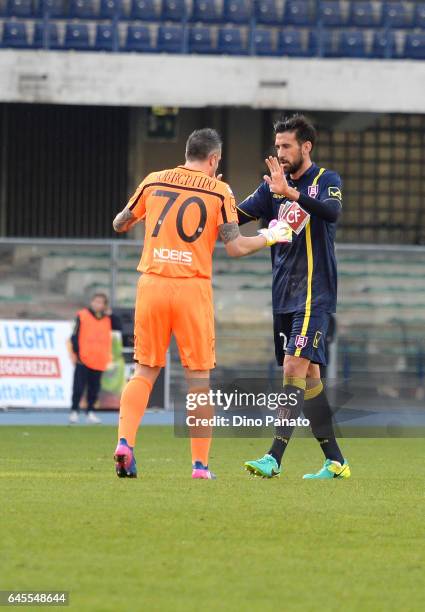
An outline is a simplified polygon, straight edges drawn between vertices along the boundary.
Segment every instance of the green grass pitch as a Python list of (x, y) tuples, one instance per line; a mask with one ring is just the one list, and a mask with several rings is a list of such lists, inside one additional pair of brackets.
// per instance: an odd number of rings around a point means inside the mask
[(302, 473), (320, 468), (322, 455), (313, 439), (294, 438), (286, 454), (284, 473), (280, 479), (266, 480), (249, 477), (241, 467), (244, 460), (257, 457), (266, 449), (266, 439), (218, 439), (213, 443), (211, 466), (220, 478), (216, 481), (191, 481), (189, 440), (175, 438), (170, 427), (145, 427), (140, 431), (137, 456), (141, 478), (118, 480), (113, 471), (114, 428), (0, 427), (1, 458), (0, 463), (1, 534), (0, 541), (0, 590), (69, 590), (71, 610), (100, 612), (155, 611), (322, 611), (424, 611), (425, 473), (425, 439), (344, 439), (341, 444), (352, 467), (353, 478), (346, 481), (302, 481)]

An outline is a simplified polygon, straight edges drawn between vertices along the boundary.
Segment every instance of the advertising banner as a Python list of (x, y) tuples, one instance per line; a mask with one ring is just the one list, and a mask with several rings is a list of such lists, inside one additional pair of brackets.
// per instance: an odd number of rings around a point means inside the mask
[(68, 355), (67, 342), (72, 332), (72, 322), (56, 321), (0, 320), (0, 408), (18, 407), (29, 408), (69, 408), (71, 401), (73, 366)]

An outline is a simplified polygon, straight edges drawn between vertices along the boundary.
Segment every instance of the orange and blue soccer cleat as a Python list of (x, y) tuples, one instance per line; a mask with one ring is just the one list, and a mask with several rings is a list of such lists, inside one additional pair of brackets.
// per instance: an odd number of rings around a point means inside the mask
[(208, 469), (208, 466), (204, 466), (202, 462), (196, 460), (192, 467), (192, 479), (216, 479), (216, 475)]
[(136, 460), (133, 453), (133, 448), (129, 446), (125, 438), (121, 438), (114, 453), (115, 467), (116, 473), (119, 478), (137, 478), (137, 471)]

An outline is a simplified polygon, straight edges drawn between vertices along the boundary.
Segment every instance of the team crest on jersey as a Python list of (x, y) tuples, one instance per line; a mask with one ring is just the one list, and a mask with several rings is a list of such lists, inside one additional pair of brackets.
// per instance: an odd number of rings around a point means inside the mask
[(316, 198), (319, 192), (319, 187), (316, 183), (316, 185), (312, 185), (308, 187), (308, 196), (312, 198)]
[(286, 221), (293, 231), (298, 235), (299, 235), (309, 221), (310, 215), (296, 202), (289, 202), (288, 206), (286, 206), (282, 216), (282, 220)]
[(302, 349), (306, 347), (308, 342), (308, 337), (306, 336), (301, 335), (297, 335), (295, 341), (295, 343), (296, 347)]

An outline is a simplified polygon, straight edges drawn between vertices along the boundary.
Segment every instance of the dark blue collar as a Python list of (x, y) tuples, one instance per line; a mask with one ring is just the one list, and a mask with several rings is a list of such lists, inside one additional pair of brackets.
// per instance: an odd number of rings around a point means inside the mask
[(301, 182), (306, 181), (308, 182), (312, 177), (313, 176), (315, 176), (318, 168), (317, 163), (316, 165), (313, 161), (311, 165), (305, 172), (302, 176), (295, 180), (290, 178), (291, 182), (297, 185)]

